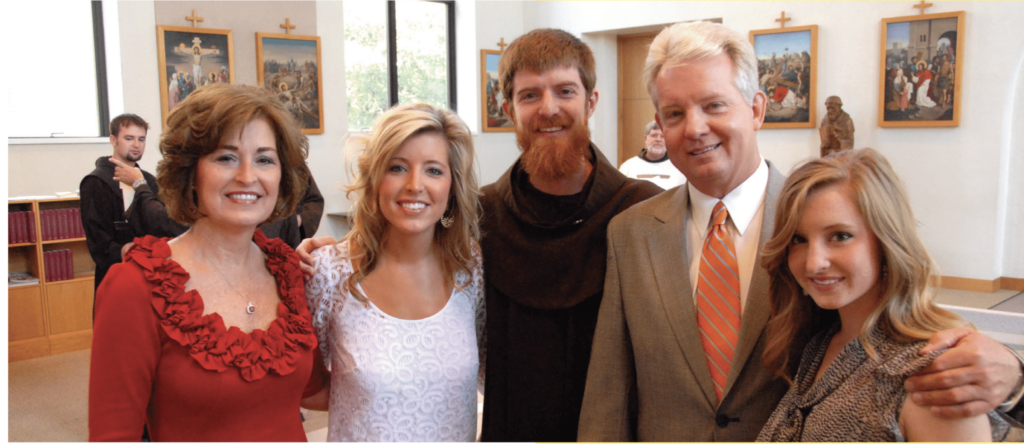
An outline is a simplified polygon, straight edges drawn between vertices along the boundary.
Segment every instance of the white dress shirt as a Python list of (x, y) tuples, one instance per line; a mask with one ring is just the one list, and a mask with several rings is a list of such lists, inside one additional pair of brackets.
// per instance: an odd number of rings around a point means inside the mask
[[(737, 260), (739, 268), (741, 312), (745, 304), (757, 256), (769, 170), (762, 156), (759, 166), (751, 176), (721, 199), (724, 203), (729, 214), (726, 225), (737, 251)], [(688, 182), (689, 200), (686, 225), (687, 246), (686, 257), (689, 266), (690, 280), (693, 299), (696, 304), (700, 259), (706, 236), (710, 228), (712, 211), (719, 200), (698, 191), (692, 184)]]
[(120, 188), (122, 192), (123, 205), (126, 212), (130, 207), (133, 201), (135, 193), (134, 188), (130, 185), (126, 184), (122, 182), (119, 182)]

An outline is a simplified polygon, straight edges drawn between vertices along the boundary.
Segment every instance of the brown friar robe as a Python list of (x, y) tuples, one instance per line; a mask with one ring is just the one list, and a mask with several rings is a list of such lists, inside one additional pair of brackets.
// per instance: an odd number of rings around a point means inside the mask
[(485, 402), (482, 437), (483, 441), (575, 441), (597, 315), (603, 294), (607, 250), (606, 229), (611, 218), (633, 205), (659, 193), (661, 189), (652, 183), (625, 177), (591, 144), (589, 148), (594, 168), (583, 191), (577, 196), (549, 196), (532, 188), (519, 160), (496, 182), (483, 188), (482, 248), (484, 260), (487, 312), (487, 341)]

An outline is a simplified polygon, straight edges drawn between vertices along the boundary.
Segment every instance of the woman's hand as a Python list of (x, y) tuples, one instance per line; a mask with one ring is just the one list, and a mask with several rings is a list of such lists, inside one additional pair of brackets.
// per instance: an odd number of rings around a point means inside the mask
[(336, 243), (335, 239), (326, 235), (324, 237), (304, 239), (295, 250), (300, 260), (300, 267), (303, 274), (304, 281), (308, 281), (312, 276), (314, 271), (313, 266), (313, 260), (310, 254), (316, 249)]

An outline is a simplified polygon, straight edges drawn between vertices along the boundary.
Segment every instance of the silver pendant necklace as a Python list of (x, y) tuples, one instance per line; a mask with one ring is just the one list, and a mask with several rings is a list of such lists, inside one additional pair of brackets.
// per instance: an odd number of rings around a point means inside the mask
[(218, 272), (224, 281), (243, 301), (247, 302), (247, 307), (246, 305), (245, 312), (250, 315), (255, 313), (256, 309), (251, 300), (247, 300), (243, 294), (228, 280), (220, 268), (215, 265), (216, 264), (211, 264)]

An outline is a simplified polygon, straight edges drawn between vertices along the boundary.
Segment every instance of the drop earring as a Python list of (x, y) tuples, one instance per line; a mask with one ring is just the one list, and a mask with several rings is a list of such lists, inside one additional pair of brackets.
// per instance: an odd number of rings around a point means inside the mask
[(446, 205), (445, 215), (439, 220), (443, 228), (449, 228), (453, 225), (454, 221), (454, 217), (449, 213), (452, 205), (448, 204), (450, 205)]

